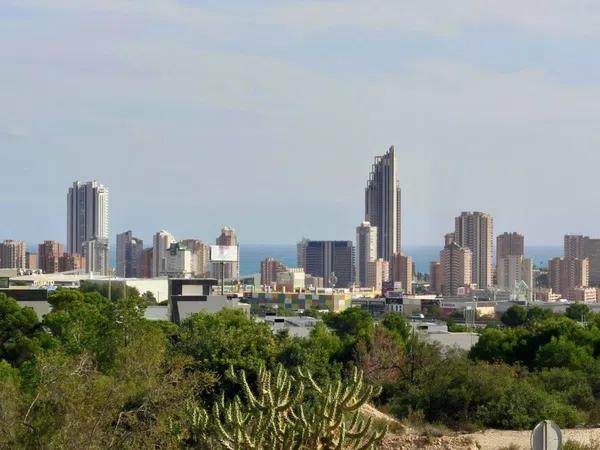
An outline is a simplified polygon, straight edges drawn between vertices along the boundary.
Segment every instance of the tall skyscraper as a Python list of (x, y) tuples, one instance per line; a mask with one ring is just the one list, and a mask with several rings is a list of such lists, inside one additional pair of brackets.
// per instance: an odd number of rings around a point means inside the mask
[(154, 249), (151, 247), (145, 248), (142, 252), (142, 259), (141, 272), (140, 277), (145, 278), (152, 278), (153, 274), (153, 257)]
[[(234, 229), (230, 227), (224, 227), (221, 232), (221, 234), (216, 240), (216, 245), (229, 246), (234, 246), (238, 247), (238, 258), (239, 256), (239, 245), (237, 237)], [(239, 261), (237, 262), (228, 262), (224, 264), (224, 276), (225, 280), (239, 280), (240, 276), (239, 265)], [(213, 268), (215, 270), (215, 274), (219, 272), (218, 264), (215, 264)]]
[(37, 270), (38, 268), (38, 257), (37, 253), (26, 252), (26, 268), (32, 270)]
[(570, 291), (575, 288), (585, 288), (589, 286), (589, 261), (587, 258), (581, 259), (569, 257), (567, 258), (557, 258), (550, 259), (548, 264), (549, 280), (550, 286), (554, 292), (561, 294), (562, 297), (569, 299)]
[(585, 254), (585, 241), (586, 237), (582, 235), (564, 235), (564, 258), (570, 258), (583, 259)]
[(372, 226), (377, 227), (377, 256), (389, 262), (395, 253), (401, 253), (401, 192), (397, 180), (396, 155), (393, 145), (384, 155), (376, 157), (365, 190), (365, 221), (369, 222)]
[(44, 273), (54, 273), (60, 271), (60, 258), (64, 252), (64, 248), (63, 244), (56, 241), (47, 240), (38, 246), (38, 268)]
[(527, 285), (528, 291), (526, 300), (532, 300), (533, 287), (533, 264), (532, 260), (524, 257), (524, 236), (515, 232), (506, 232), (497, 236), (496, 243), (496, 279), (498, 288), (509, 292), (516, 293), (520, 288), (523, 282)]
[(23, 241), (5, 240), (0, 245), (0, 268), (17, 269), (26, 269), (26, 256), (25, 245)]
[(529, 290), (527, 300), (532, 300), (533, 284), (533, 263), (531, 259), (525, 258), (521, 255), (507, 255), (498, 260), (496, 271), (497, 285), (500, 289), (511, 292), (516, 292), (521, 281), (525, 283)]
[(68, 191), (67, 200), (67, 252), (82, 254), (83, 242), (90, 241), (96, 239), (104, 240), (108, 244), (109, 232), (108, 228), (109, 224), (108, 207), (109, 193), (107, 188), (94, 181), (82, 183), (76, 181)]
[(261, 261), (261, 285), (269, 286), (276, 282), (278, 273), (286, 271), (286, 267), (279, 261), (270, 256)]
[(376, 291), (381, 292), (384, 281), (389, 281), (390, 264), (386, 261), (381, 258), (375, 260), (367, 263), (367, 273), (366, 282), (363, 287), (372, 288)]
[(132, 231), (127, 231), (117, 235), (117, 239), (116, 270), (117, 276), (125, 278), (134, 278), (141, 277), (142, 256), (143, 248), (143, 241), (133, 236)]
[(524, 256), (524, 236), (515, 232), (510, 233), (506, 232), (497, 236), (496, 243), (496, 258), (497, 264), (500, 259), (510, 256)]
[(297, 244), (297, 266), (300, 267), (305, 267), (306, 263), (306, 248), (308, 244), (309, 240), (303, 237)]
[(429, 271), (430, 275), (430, 286), (429, 291), (435, 294), (442, 294), (443, 274), (442, 266), (440, 262), (436, 261), (431, 261), (429, 267), (430, 267)]
[(167, 271), (166, 261), (168, 250), (172, 244), (176, 242), (176, 240), (172, 234), (166, 230), (162, 230), (153, 235), (153, 253), (152, 276), (154, 277), (167, 276), (166, 269)]
[(479, 288), (484, 289), (492, 286), (493, 278), (492, 265), (493, 243), (493, 219), (489, 214), (478, 212), (462, 212), (462, 214), (455, 219), (455, 230), (454, 237), (455, 241), (459, 246), (469, 248), (472, 255), (472, 268), (471, 272), (472, 282), (477, 284)]
[(210, 246), (202, 241), (195, 239), (185, 239), (181, 241), (191, 252), (192, 258), (192, 277), (202, 278), (210, 276)]
[(457, 295), (459, 288), (469, 286), (472, 282), (472, 253), (470, 249), (466, 247), (462, 247), (455, 242), (450, 242), (440, 253), (440, 260), (442, 276), (441, 290), (443, 295)]
[(335, 273), (335, 287), (346, 288), (352, 285), (354, 265), (353, 263), (354, 255), (353, 245), (352, 241), (308, 241), (306, 248), (306, 256), (304, 269), (305, 273), (322, 278), (325, 287), (331, 287), (330, 280), (334, 279), (331, 273)]
[(566, 258), (589, 259), (589, 282), (591, 286), (600, 287), (600, 239), (579, 235), (566, 235), (564, 238), (564, 257)]
[(369, 222), (362, 222), (356, 229), (356, 241), (355, 276), (357, 284), (362, 287), (367, 287), (367, 276), (369, 264), (377, 259), (377, 227), (372, 226)]
[(391, 271), (392, 273), (391, 278), (393, 282), (400, 282), (404, 293), (409, 295), (413, 293), (412, 283), (413, 281), (413, 261), (412, 257), (403, 255), (398, 253), (394, 255), (391, 266)]

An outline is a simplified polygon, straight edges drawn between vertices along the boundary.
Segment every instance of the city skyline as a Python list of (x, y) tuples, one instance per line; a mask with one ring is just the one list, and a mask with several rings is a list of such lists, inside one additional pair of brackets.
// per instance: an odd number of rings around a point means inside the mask
[[(395, 144), (403, 193), (403, 244), (436, 245), (458, 210), (482, 210), (494, 216), (496, 229), (520, 231), (532, 245), (559, 245), (564, 234), (598, 235), (600, 214), (590, 207), (598, 201), (594, 170), (600, 163), (600, 139), (594, 125), (600, 113), (600, 65), (588, 55), (599, 39), (597, 20), (580, 8), (567, 9), (550, 2), (535, 21), (519, 7), (471, 9), (462, 3), (453, 6), (449, 25), (442, 18), (448, 9), (381, 1), (375, 9), (350, 1), (343, 9), (335, 2), (202, 3), (157, 1), (149, 5), (90, 0), (85, 2), (8, 0), (0, 14), (0, 36), (3, 65), (0, 84), (7, 87), (0, 103), (0, 146), (6, 171), (0, 179), (0, 189), (4, 192), (1, 234), (36, 243), (45, 239), (64, 240), (64, 207), (58, 195), (74, 178), (100, 180), (111, 189), (111, 237), (130, 228), (147, 243), (156, 229), (167, 228), (177, 235), (209, 238), (226, 223), (236, 225), (241, 243), (292, 243), (305, 234), (317, 239), (351, 239), (362, 210), (365, 169), (376, 155)], [(579, 171), (569, 188), (541, 180), (562, 174), (565, 162)], [(266, 230), (258, 218), (275, 216), (279, 226)], [(569, 204), (569, 215), (556, 206)], [(44, 216), (44, 234), (37, 223)]]

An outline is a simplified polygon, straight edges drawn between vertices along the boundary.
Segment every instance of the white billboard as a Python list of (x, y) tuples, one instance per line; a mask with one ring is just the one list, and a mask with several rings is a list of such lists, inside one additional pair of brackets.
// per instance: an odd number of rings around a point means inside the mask
[(211, 261), (216, 262), (238, 262), (238, 246), (211, 245), (210, 248), (211, 253), (210, 257)]

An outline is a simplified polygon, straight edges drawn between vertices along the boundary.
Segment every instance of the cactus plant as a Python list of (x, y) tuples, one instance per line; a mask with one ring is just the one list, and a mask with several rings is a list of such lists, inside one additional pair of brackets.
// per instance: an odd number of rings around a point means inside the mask
[[(310, 373), (299, 370), (296, 376), (290, 375), (281, 365), (274, 374), (263, 368), (259, 369), (255, 392), (250, 386), (244, 371), (240, 371), (239, 375), (231, 374), (241, 385), (245, 403), (237, 396), (232, 403), (226, 405), (223, 398), (214, 405), (212, 416), (219, 444), (227, 450), (326, 450), (343, 449), (372, 450), (380, 443), (386, 431), (374, 432), (371, 418), (366, 420), (361, 417), (360, 407), (378, 393), (373, 387), (364, 385), (362, 373), (355, 368), (351, 380), (321, 387), (315, 382)], [(315, 399), (311, 407), (305, 407), (304, 391), (311, 391)]]

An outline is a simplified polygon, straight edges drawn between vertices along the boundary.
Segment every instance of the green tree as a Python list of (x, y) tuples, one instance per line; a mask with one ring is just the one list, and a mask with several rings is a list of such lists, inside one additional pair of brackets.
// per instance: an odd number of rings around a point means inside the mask
[(527, 317), (527, 310), (523, 307), (519, 305), (513, 305), (502, 315), (501, 320), (504, 325), (511, 327), (521, 326), (521, 325), (525, 324)]
[(4, 293), (0, 293), (0, 359), (4, 359), (14, 366), (19, 366), (25, 361), (33, 357), (34, 354), (41, 349), (50, 347), (52, 343), (51, 337), (44, 331), (33, 309), (20, 307), (14, 299), (7, 297)]
[(176, 351), (193, 357), (199, 369), (213, 372), (223, 378), (223, 382), (227, 383), (226, 372), (231, 367), (237, 370), (243, 369), (252, 374), (257, 373), (260, 366), (274, 367), (278, 354), (278, 347), (276, 339), (268, 325), (263, 323), (258, 323), (246, 316), (242, 311), (235, 309), (225, 309), (219, 312), (211, 314), (205, 313), (194, 314), (188, 318), (181, 324), (175, 347)]
[(84, 293), (78, 290), (62, 289), (51, 295), (49, 301), (52, 307), (52, 311), (44, 317), (43, 325), (61, 342), (61, 348), (66, 352), (73, 355), (88, 351), (95, 355), (98, 362), (102, 365), (109, 365), (113, 360), (117, 344), (114, 334), (117, 327), (115, 305), (95, 291)]
[(147, 291), (143, 293), (141, 297), (147, 305), (155, 305), (157, 304), (157, 300), (154, 294), (151, 291)]
[(554, 317), (554, 313), (550, 310), (545, 308), (537, 307), (527, 308), (526, 325), (532, 325), (536, 323), (541, 322), (550, 318)]
[(329, 331), (327, 327), (322, 323), (317, 323), (308, 338), (293, 338), (281, 343), (279, 352), (278, 361), (282, 363), (287, 369), (299, 368), (303, 368), (308, 370), (312, 373), (315, 380), (321, 383), (330, 382), (339, 379), (342, 371), (343, 366), (340, 357), (343, 347), (341, 339), (335, 334)]
[(360, 339), (368, 339), (372, 334), (374, 323), (371, 315), (367, 312), (359, 308), (354, 307), (347, 309), (340, 313), (336, 313), (330, 312), (323, 317), (324, 322), (328, 326), (342, 339), (349, 339), (353, 341)]
[(26, 406), (26, 401), (25, 396), (21, 393), (20, 388), (21, 381), (17, 369), (11, 367), (8, 362), (0, 360), (0, 449), (18, 448), (18, 443), (19, 437), (23, 431), (22, 419)]
[(393, 334), (399, 343), (405, 343), (408, 339), (411, 332), (411, 327), (406, 319), (403, 314), (399, 313), (389, 313), (384, 316), (382, 321), (382, 325)]
[(583, 369), (588, 365), (593, 363), (592, 349), (588, 346), (578, 345), (563, 335), (558, 337), (552, 337), (550, 342), (543, 345), (538, 349), (535, 358), (535, 366), (548, 368), (555, 367), (566, 367), (574, 370)]
[(82, 281), (80, 285), (80, 290), (85, 293), (96, 292), (108, 299), (110, 295), (111, 300), (116, 300), (131, 297), (139, 297), (141, 296), (137, 288), (127, 286), (125, 282), (113, 280), (110, 283), (106, 282), (101, 283), (88, 281)]
[(564, 367), (539, 370), (528, 376), (529, 382), (539, 387), (553, 396), (558, 397), (567, 403), (583, 411), (591, 411), (595, 406), (595, 402), (594, 393), (588, 380), (588, 376), (584, 371), (572, 370)]
[(589, 306), (585, 304), (581, 303), (574, 303), (567, 307), (566, 310), (565, 315), (570, 318), (576, 321), (585, 321), (589, 317), (592, 312)]

